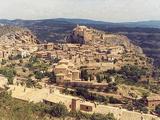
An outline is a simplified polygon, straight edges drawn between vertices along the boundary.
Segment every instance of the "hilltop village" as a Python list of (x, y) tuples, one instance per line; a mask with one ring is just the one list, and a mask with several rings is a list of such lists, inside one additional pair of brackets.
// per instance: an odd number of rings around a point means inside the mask
[[(141, 48), (135, 45), (125, 36), (117, 34), (106, 33), (86, 26), (77, 26), (70, 35), (66, 37), (66, 43), (46, 43), (40, 44), (34, 35), (33, 36), (29, 30), (18, 30), (14, 33), (7, 33), (0, 37), (1, 44), (0, 45), (0, 59), (1, 63), (0, 74), (0, 87), (10, 93), (13, 98), (24, 101), (29, 102), (37, 103), (41, 102), (51, 106), (54, 104), (62, 103), (66, 106), (68, 110), (73, 112), (80, 111), (88, 114), (97, 113), (105, 114), (112, 113), (117, 120), (129, 120), (128, 118), (135, 120), (159, 120), (158, 116), (159, 114), (156, 110), (158, 105), (160, 105), (160, 90), (157, 76), (154, 73), (153, 60), (146, 56)], [(13, 42), (7, 42), (11, 40)]]

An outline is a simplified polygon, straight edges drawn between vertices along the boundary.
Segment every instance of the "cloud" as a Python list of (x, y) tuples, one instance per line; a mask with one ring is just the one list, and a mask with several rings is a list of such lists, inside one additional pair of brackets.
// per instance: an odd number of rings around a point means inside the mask
[(112, 21), (131, 21), (146, 20), (153, 19), (157, 20), (160, 19), (160, 0), (108, 0), (0, 0), (0, 18), (6, 18), (13, 19), (17, 18), (26, 19), (39, 19), (64, 17), (71, 18), (86, 18), (99, 20)]

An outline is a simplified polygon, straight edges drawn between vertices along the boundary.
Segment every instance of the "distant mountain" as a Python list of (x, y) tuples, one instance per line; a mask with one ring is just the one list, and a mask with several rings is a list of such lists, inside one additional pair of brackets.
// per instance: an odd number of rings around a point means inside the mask
[(134, 27), (147, 28), (160, 28), (160, 21), (143, 21), (139, 22), (130, 22), (122, 23), (122, 25), (124, 25), (126, 27)]
[(0, 24), (14, 25), (25, 26), (31, 25), (39, 23), (39, 24), (42, 23), (59, 24), (59, 23), (68, 24), (82, 24), (80, 25), (84, 24), (87, 25), (88, 23), (88, 25), (92, 24), (93, 26), (93, 24), (98, 25), (105, 25), (107, 27), (132, 27), (149, 28), (160, 28), (160, 21), (148, 21), (134, 22), (130, 22), (116, 23), (110, 22), (98, 21), (87, 19), (75, 19), (61, 18), (58, 18), (54, 19), (50, 19), (34, 20), (24, 20), (18, 19), (14, 20), (0, 19)]
[(101, 21), (97, 21), (88, 19), (72, 19), (62, 18), (58, 18), (54, 20), (60, 21), (64, 21), (76, 24), (111, 24), (113, 23)]
[(59, 18), (54, 20), (63, 21), (64, 21), (76, 24), (92, 24), (101, 25), (105, 25), (109, 27), (138, 27), (142, 28), (140, 27), (145, 28), (160, 28), (160, 21), (146, 21), (134, 22), (130, 22), (116, 23), (110, 22), (98, 21), (86, 19), (71, 19), (61, 18)]

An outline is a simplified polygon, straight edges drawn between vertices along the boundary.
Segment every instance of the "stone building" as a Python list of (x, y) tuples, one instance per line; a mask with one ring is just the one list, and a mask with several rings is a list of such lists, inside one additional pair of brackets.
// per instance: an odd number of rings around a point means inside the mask
[(124, 52), (124, 47), (122, 46), (112, 46), (108, 47), (108, 53), (114, 55), (120, 54)]
[(78, 99), (72, 99), (70, 106), (71, 111), (79, 111), (79, 110), (83, 112), (93, 113), (95, 108), (95, 107), (94, 103), (86, 102), (88, 101), (83, 102), (82, 100)]
[(62, 83), (66, 81), (78, 81), (80, 80), (79, 73), (80, 75), (80, 71), (75, 68), (74, 64), (69, 61), (70, 60), (63, 59), (61, 60), (60, 60), (58, 64), (54, 66), (53, 70), (56, 76), (56, 82), (58, 83)]
[(48, 56), (47, 52), (43, 51), (39, 51), (35, 53), (36, 57), (41, 58), (48, 58)]
[(160, 104), (160, 96), (149, 96), (151, 97), (147, 97), (146, 104), (149, 108), (154, 109), (155, 109), (156, 106)]
[(53, 50), (53, 45), (55, 44), (51, 43), (47, 43), (49, 44), (44, 44), (44, 49), (49, 50)]
[(83, 44), (87, 42), (88, 41), (89, 41), (93, 40), (93, 36), (92, 31), (93, 33), (92, 29), (89, 29), (85, 26), (81, 26), (77, 25), (77, 26), (73, 31), (74, 36), (73, 37), (75, 38), (72, 38), (76, 40), (76, 39), (79, 41), (75, 41), (75, 42)]

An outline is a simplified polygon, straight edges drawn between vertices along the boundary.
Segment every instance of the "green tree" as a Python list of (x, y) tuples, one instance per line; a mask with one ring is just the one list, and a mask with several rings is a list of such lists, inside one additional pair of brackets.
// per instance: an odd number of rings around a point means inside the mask
[(52, 83), (56, 83), (56, 76), (54, 72), (50, 73), (48, 77), (49, 77), (49, 81), (52, 85)]
[(1, 65), (5, 65), (7, 62), (4, 58), (3, 60), (2, 58)]
[(89, 93), (87, 89), (85, 88), (77, 87), (75, 91), (78, 96), (82, 96), (85, 97), (89, 95)]
[(98, 83), (100, 83), (104, 80), (104, 76), (101, 74), (97, 74), (96, 77)]
[(35, 78), (40, 80), (45, 77), (44, 73), (43, 73), (40, 71), (36, 71), (35, 74)]
[(119, 89), (118, 88), (116, 83), (109, 83), (105, 90), (105, 92), (115, 92)]
[(4, 75), (8, 80), (9, 84), (13, 84), (13, 80), (15, 75), (16, 75), (16, 73), (15, 69), (8, 67), (3, 67), (5, 68), (0, 68), (0, 74)]
[(81, 72), (81, 79), (86, 80), (84, 81), (88, 81), (89, 77), (88, 71), (86, 69), (82, 69)]
[(126, 78), (127, 78), (128, 81), (134, 82), (138, 82), (140, 78), (142, 75), (146, 75), (146, 69), (142, 68), (139, 67), (135, 65), (136, 66), (132, 65), (125, 65), (127, 66), (123, 66), (119, 72), (121, 74)]

